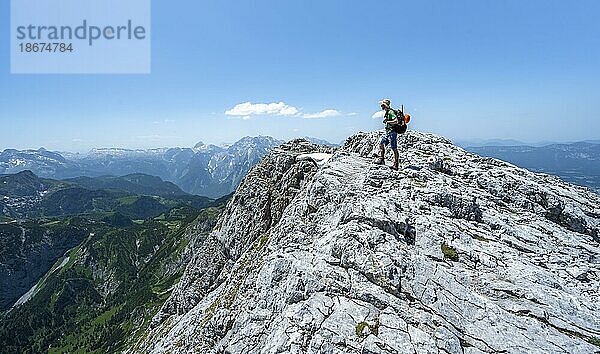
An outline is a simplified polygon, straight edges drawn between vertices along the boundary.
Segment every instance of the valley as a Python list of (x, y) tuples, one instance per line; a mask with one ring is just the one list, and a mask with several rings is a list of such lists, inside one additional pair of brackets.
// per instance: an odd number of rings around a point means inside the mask
[(210, 231), (229, 197), (217, 199), (187, 194), (178, 187), (157, 177), (137, 173), (120, 177), (81, 177), (64, 180), (39, 178), (29, 170), (0, 177), (0, 344), (1, 352), (40, 352), (50, 348), (50, 352), (98, 352), (114, 351), (133, 335), (148, 325), (151, 318), (165, 300), (191, 256), (190, 246)]

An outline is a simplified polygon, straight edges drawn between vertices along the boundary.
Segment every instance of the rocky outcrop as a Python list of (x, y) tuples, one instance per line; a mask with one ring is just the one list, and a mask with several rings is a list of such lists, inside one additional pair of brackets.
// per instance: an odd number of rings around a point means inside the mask
[(434, 135), (408, 131), (399, 141), (402, 159), (400, 172), (372, 164), (371, 157), (378, 133), (361, 133), (352, 137), (337, 151), (295, 140), (273, 151), (245, 177), (212, 233), (198, 247), (182, 279), (143, 339), (132, 344), (131, 351), (148, 352), (257, 353), (522, 353), (592, 353), (600, 350), (599, 280), (600, 268), (600, 196), (586, 189), (564, 183), (556, 177), (535, 174), (500, 161), (471, 154)]
[(187, 269), (178, 286), (155, 319), (156, 324), (173, 314), (181, 314), (190, 310), (210, 291), (226, 280), (226, 276), (234, 264), (253, 242), (260, 238), (273, 226), (277, 224), (284, 210), (300, 189), (303, 183), (310, 179), (317, 170), (317, 166), (309, 161), (296, 162), (295, 156), (306, 152), (332, 151), (332, 148), (322, 148), (299, 139), (282, 145), (271, 153), (258, 165), (252, 169), (223, 212), (227, 217), (221, 218), (214, 232), (197, 244), (196, 252), (191, 264)]

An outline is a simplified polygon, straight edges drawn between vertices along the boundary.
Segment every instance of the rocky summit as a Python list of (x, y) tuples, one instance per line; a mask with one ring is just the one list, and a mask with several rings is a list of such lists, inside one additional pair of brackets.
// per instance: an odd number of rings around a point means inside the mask
[(314, 145), (304, 140), (294, 140), (273, 150), (245, 177), (211, 234), (195, 245), (194, 256), (179, 282), (145, 334), (129, 346), (129, 352), (212, 353), (594, 353), (600, 351), (600, 196), (584, 188), (568, 184), (556, 177), (529, 172), (504, 162), (468, 153), (440, 136), (411, 131), (399, 138), (401, 170), (372, 164), (372, 154), (378, 143), (378, 132), (360, 133), (349, 138), (339, 149)]

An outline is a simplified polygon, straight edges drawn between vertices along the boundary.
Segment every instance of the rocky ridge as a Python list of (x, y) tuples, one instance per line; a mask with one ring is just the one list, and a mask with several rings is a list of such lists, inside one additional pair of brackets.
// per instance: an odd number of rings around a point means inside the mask
[(399, 140), (402, 170), (398, 171), (371, 164), (371, 155), (377, 143), (378, 132), (352, 135), (339, 150), (314, 145), (302, 140), (292, 141), (270, 152), (244, 179), (211, 234), (195, 246), (195, 253), (183, 276), (144, 337), (131, 345), (130, 352), (272, 353), (518, 353), (591, 353), (600, 351), (599, 279), (600, 271), (600, 196), (584, 188), (565, 183), (556, 177), (534, 173), (494, 159), (476, 156), (435, 135), (410, 131)]

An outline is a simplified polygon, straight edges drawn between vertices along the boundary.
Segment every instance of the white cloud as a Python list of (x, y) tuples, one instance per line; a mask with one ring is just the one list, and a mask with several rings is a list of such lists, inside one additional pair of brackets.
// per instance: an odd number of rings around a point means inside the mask
[(356, 112), (350, 112), (352, 113), (348, 113), (347, 116), (355, 116), (359, 114)]
[(233, 116), (248, 117), (252, 115), (276, 115), (287, 116), (299, 114), (299, 110), (295, 107), (287, 105), (283, 102), (275, 103), (270, 103), (266, 104), (262, 103), (256, 103), (247, 102), (238, 104), (231, 109), (225, 112), (226, 115)]
[(237, 117), (245, 120), (253, 118), (251, 116), (263, 115), (289, 116), (310, 119), (333, 117), (342, 115), (343, 114), (334, 109), (326, 109), (320, 112), (312, 113), (302, 113), (300, 109), (282, 102), (274, 103), (258, 103), (246, 102), (235, 105), (232, 109), (225, 111), (225, 115)]
[(326, 109), (321, 112), (309, 114), (302, 114), (302, 117), (305, 118), (309, 119), (316, 118), (320, 118), (333, 117), (341, 115), (341, 113), (336, 110), (332, 109)]
[(373, 119), (379, 118), (383, 118), (384, 116), (384, 112), (382, 109), (381, 111), (375, 112), (372, 116)]

